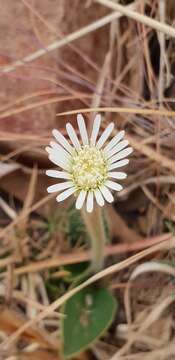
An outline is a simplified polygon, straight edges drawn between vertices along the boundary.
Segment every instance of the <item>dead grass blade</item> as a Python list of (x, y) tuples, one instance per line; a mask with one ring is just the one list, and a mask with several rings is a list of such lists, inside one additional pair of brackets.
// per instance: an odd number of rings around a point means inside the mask
[(8, 174), (9, 174), (14, 171), (20, 168), (21, 166), (19, 164), (13, 163), (4, 163), (0, 161), (0, 178), (7, 175)]
[(165, 168), (171, 170), (174, 174), (175, 170), (175, 161), (168, 158), (164, 155), (161, 154), (155, 150), (148, 146), (143, 144), (140, 140), (128, 135), (127, 137), (130, 143), (133, 148), (141, 153), (147, 157), (151, 160), (155, 162)]
[[(106, 55), (105, 59), (103, 64), (101, 74), (100, 72), (96, 87), (96, 91), (93, 96), (91, 106), (92, 108), (97, 107), (99, 106), (101, 101), (101, 97), (104, 89), (105, 83), (106, 78), (109, 70), (110, 60), (110, 55), (109, 51)], [(92, 121), (89, 121), (88, 124), (88, 128), (89, 134), (92, 130)]]
[(3, 200), (4, 199), (0, 197), (0, 208), (7, 214), (10, 219), (14, 220), (17, 216), (16, 211), (8, 205), (8, 203)]
[(112, 360), (120, 360), (123, 355), (128, 352), (128, 351), (134, 342), (139, 338), (140, 334), (144, 333), (151, 325), (159, 319), (162, 314), (175, 300), (175, 296), (171, 295), (167, 296), (164, 300), (159, 303), (155, 304), (155, 305), (153, 309), (146, 318), (145, 320), (140, 327), (138, 331), (134, 332), (130, 332), (129, 336), (128, 334), (128, 339), (126, 343), (111, 359)]
[(61, 116), (75, 114), (80, 113), (99, 112), (105, 112), (118, 113), (139, 114), (144, 116), (145, 115), (151, 115), (160, 116), (175, 117), (175, 111), (164, 110), (154, 109), (137, 108), (117, 107), (96, 107), (92, 108), (82, 108), (74, 110), (66, 111), (67, 112), (58, 113), (57, 116)]
[[(4, 331), (9, 334), (24, 325), (25, 321), (25, 317), (22, 316), (18, 314), (15, 310), (7, 308), (1, 308), (0, 311), (0, 315), (1, 319), (0, 328), (1, 331)], [(47, 348), (48, 347), (52, 349), (57, 349), (58, 347), (58, 341), (54, 339), (50, 336), (48, 334), (44, 329), (38, 329), (34, 328), (30, 329), (28, 328), (23, 335), (23, 338), (32, 341), (37, 341), (43, 348)]]
[(125, 291), (124, 295), (124, 299), (126, 314), (128, 323), (130, 324), (132, 320), (131, 319), (131, 315), (130, 296), (130, 290), (131, 282), (138, 276), (144, 273), (149, 272), (161, 272), (165, 274), (171, 275), (171, 276), (175, 277), (175, 268), (170, 265), (167, 264), (150, 261), (142, 264), (136, 267), (133, 272), (132, 272), (126, 288)]
[[(14, 269), (14, 275), (22, 275), (28, 273), (39, 272), (43, 270), (61, 266), (69, 264), (73, 264), (89, 260), (90, 258), (90, 252), (85, 251), (81, 252), (77, 252), (74, 254), (69, 254), (61, 255), (61, 254), (57, 257), (50, 259), (43, 260), (31, 263)], [(113, 245), (105, 247), (105, 255), (106, 257), (124, 253), (129, 252), (141, 250), (157, 244), (163, 241), (165, 241), (171, 238), (171, 234), (164, 234), (164, 235), (153, 238), (136, 241), (133, 243), (129, 243)], [(5, 276), (7, 272), (1, 272), (0, 277), (1, 278)], [(2, 267), (1, 262), (0, 263), (0, 267)]]
[(118, 11), (122, 14), (130, 18), (142, 23), (142, 24), (147, 25), (147, 26), (160, 32), (162, 32), (170, 37), (171, 37), (175, 38), (175, 30), (173, 27), (166, 24), (158, 21), (147, 16), (139, 13), (130, 9), (129, 9), (124, 6), (112, 1), (108, 0), (94, 0), (97, 2), (114, 10)]
[(162, 314), (175, 300), (175, 296), (171, 294), (164, 299), (160, 302), (158, 301), (155, 305), (152, 311), (147, 315), (145, 319), (142, 323), (138, 330), (134, 332), (130, 331), (127, 342), (125, 344), (111, 359), (112, 360), (118, 360), (122, 359), (122, 356), (127, 353), (134, 342), (138, 340), (141, 334), (145, 331), (154, 323), (159, 320), (159, 319)]
[(27, 191), (26, 197), (24, 202), (23, 207), (21, 214), (24, 217), (22, 221), (18, 222), (18, 226), (19, 226), (24, 229), (26, 225), (26, 223), (28, 219), (28, 215), (25, 216), (26, 212), (27, 214), (29, 210), (32, 205), (34, 199), (36, 186), (37, 178), (37, 167), (33, 166), (35, 167), (33, 168), (29, 184), (28, 193)]

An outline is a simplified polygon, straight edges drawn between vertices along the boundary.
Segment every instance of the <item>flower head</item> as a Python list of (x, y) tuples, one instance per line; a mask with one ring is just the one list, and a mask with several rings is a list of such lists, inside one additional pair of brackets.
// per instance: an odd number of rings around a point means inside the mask
[(94, 198), (99, 206), (103, 206), (106, 201), (110, 203), (114, 200), (113, 196), (110, 190), (121, 191), (122, 187), (116, 180), (121, 180), (126, 178), (126, 173), (115, 171), (115, 169), (120, 168), (130, 163), (126, 157), (134, 150), (128, 146), (128, 141), (123, 139), (125, 132), (123, 131), (118, 132), (106, 145), (106, 143), (114, 128), (114, 123), (110, 123), (98, 138), (101, 120), (100, 114), (96, 114), (91, 135), (89, 138), (84, 119), (82, 115), (78, 114), (77, 119), (81, 140), (79, 140), (75, 131), (71, 124), (67, 123), (66, 127), (68, 135), (71, 141), (72, 146), (67, 140), (58, 130), (54, 129), (53, 134), (57, 142), (51, 141), (50, 146), (46, 147), (50, 160), (62, 170), (47, 170), (46, 174), (51, 177), (61, 179), (63, 181), (48, 187), (47, 191), (50, 193), (55, 192), (60, 192), (56, 199), (59, 203), (73, 194), (76, 194), (76, 208), (81, 209), (86, 200), (86, 208), (89, 213), (93, 211)]

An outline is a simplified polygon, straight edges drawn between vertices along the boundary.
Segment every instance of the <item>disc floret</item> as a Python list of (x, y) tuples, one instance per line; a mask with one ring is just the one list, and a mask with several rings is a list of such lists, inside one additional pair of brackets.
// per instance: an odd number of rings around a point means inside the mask
[(107, 178), (107, 161), (102, 150), (98, 149), (94, 146), (84, 145), (79, 150), (74, 152), (71, 159), (70, 170), (71, 178), (75, 186), (78, 191), (85, 190), (85, 191), (94, 190), (98, 188), (103, 184), (104, 184)]

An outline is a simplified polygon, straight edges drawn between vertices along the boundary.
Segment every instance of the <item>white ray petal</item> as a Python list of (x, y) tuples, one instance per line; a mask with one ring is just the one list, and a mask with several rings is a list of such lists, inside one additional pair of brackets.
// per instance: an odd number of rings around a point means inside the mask
[(66, 126), (67, 132), (71, 141), (74, 146), (76, 150), (79, 150), (81, 147), (77, 136), (75, 131), (73, 127), (70, 123), (67, 123)]
[(76, 206), (75, 204), (77, 210), (81, 209), (84, 203), (86, 197), (87, 191), (83, 190), (81, 191), (80, 192), (78, 196), (76, 202)]
[(73, 148), (69, 143), (65, 137), (56, 129), (53, 129), (52, 133), (56, 140), (71, 154), (72, 154), (73, 150)]
[(49, 154), (52, 152), (52, 148), (50, 146), (46, 146), (48, 147), (45, 147), (45, 151)]
[(108, 175), (109, 178), (120, 179), (125, 179), (127, 176), (127, 174), (123, 172), (109, 172)]
[(112, 164), (108, 166), (108, 170), (111, 170), (125, 166), (129, 163), (129, 159), (123, 159), (125, 160), (118, 161), (114, 163), (112, 163)]
[(50, 156), (55, 157), (53, 158), (57, 159), (63, 163), (63, 164), (66, 163), (68, 164), (69, 163), (71, 159), (71, 155), (64, 150), (60, 145), (56, 144), (58, 147), (59, 148), (55, 147), (55, 148), (52, 147), (48, 149), (49, 155)]
[(57, 158), (59, 162), (60, 160), (64, 165), (64, 163), (68, 163), (71, 161), (69, 161), (70, 159), (64, 155), (65, 154), (60, 151), (59, 153), (57, 150), (56, 150), (52, 148), (51, 149), (49, 153), (49, 156), (51, 156), (55, 158), (56, 160)]
[(65, 182), (64, 182), (52, 185), (47, 188), (48, 193), (58, 192), (59, 191), (69, 188), (73, 186), (73, 183), (71, 181), (67, 181)]
[(123, 149), (127, 146), (128, 146), (129, 143), (128, 140), (124, 140), (122, 141), (115, 146), (109, 151), (105, 152), (107, 156), (107, 158), (109, 158), (113, 156), (113, 155), (117, 153)]
[(104, 199), (102, 195), (102, 194), (99, 189), (96, 189), (94, 192), (96, 200), (96, 202), (97, 202), (99, 206), (104, 206), (104, 202), (105, 204)]
[(63, 162), (70, 163), (71, 157), (71, 155), (66, 151), (62, 148), (63, 147), (53, 142), (51, 142), (50, 145), (52, 146), (51, 149), (50, 151), (49, 149), (49, 153), (52, 157), (53, 155), (57, 160), (57, 158), (62, 160)]
[(86, 208), (88, 213), (91, 213), (93, 210), (93, 204), (94, 196), (93, 191), (89, 191), (87, 197)]
[(47, 170), (46, 173), (47, 176), (55, 178), (66, 179), (70, 179), (70, 177), (69, 173), (63, 171), (53, 170)]
[(99, 114), (98, 113), (95, 117), (93, 125), (92, 132), (90, 140), (90, 144), (93, 146), (95, 146), (96, 142), (96, 140), (98, 136), (99, 131), (101, 122), (101, 115)]
[(112, 194), (108, 188), (104, 185), (103, 185), (99, 188), (103, 196), (107, 202), (112, 203), (114, 200), (114, 198)]
[(104, 131), (101, 136), (97, 142), (96, 147), (99, 149), (103, 146), (106, 140), (107, 140), (114, 128), (114, 123), (110, 123)]
[(63, 192), (56, 197), (56, 201), (59, 202), (63, 201), (64, 200), (74, 193), (75, 193), (76, 189), (73, 187), (72, 187), (68, 189)]
[(131, 154), (133, 152), (133, 148), (131, 147), (129, 147), (121, 151), (109, 159), (108, 160), (110, 164), (111, 164), (118, 161), (119, 160), (124, 158)]
[(111, 149), (124, 137), (125, 133), (125, 131), (123, 130), (119, 132), (118, 132), (112, 140), (111, 138), (111, 140), (106, 146), (104, 149), (105, 151), (109, 151)]
[(78, 114), (77, 117), (77, 121), (80, 133), (82, 139), (83, 145), (88, 145), (89, 141), (86, 127), (85, 121), (82, 115), (83, 114)]
[(51, 140), (50, 145), (52, 148), (52, 149), (57, 151), (59, 155), (60, 154), (64, 155), (67, 159), (71, 159), (71, 157), (70, 153), (69, 153), (61, 146), (55, 142), (53, 140), (52, 142)]
[(69, 171), (69, 165), (68, 161), (63, 161), (62, 158), (60, 158), (54, 154), (51, 153), (49, 156), (49, 160), (55, 164), (56, 165), (64, 169), (65, 170)]
[(121, 191), (123, 188), (121, 185), (113, 181), (108, 180), (105, 182), (105, 186), (106, 186), (113, 190), (117, 191)]

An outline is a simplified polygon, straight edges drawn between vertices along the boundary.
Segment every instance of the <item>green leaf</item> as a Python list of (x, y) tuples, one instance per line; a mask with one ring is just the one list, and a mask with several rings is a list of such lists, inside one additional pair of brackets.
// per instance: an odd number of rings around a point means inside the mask
[(62, 321), (63, 350), (63, 354), (65, 358), (71, 357), (84, 350), (87, 348), (107, 330), (113, 320), (115, 313), (117, 309), (117, 304), (116, 300), (113, 296), (109, 290), (103, 287), (96, 286), (92, 286), (84, 289), (80, 291), (68, 300), (65, 304), (63, 309), (65, 316)]
[(65, 280), (71, 281), (76, 280), (76, 278), (81, 276), (88, 268), (89, 266), (89, 262), (85, 261), (87, 262), (74, 263), (76, 264), (70, 264), (64, 265), (64, 269), (69, 272), (69, 274), (67, 278)]
[(169, 231), (174, 235), (175, 235), (175, 228), (174, 224), (170, 221), (166, 220), (168, 221), (165, 221), (165, 224)]
[(64, 282), (63, 283), (62, 279), (56, 279), (58, 278), (53, 279), (49, 278), (45, 283), (46, 288), (49, 298), (51, 301), (55, 301), (57, 299), (65, 293), (66, 289)]

